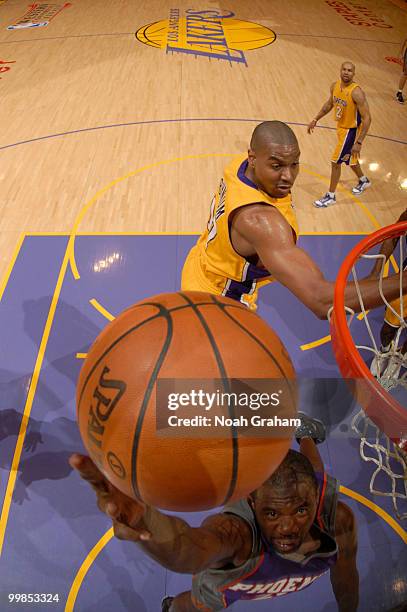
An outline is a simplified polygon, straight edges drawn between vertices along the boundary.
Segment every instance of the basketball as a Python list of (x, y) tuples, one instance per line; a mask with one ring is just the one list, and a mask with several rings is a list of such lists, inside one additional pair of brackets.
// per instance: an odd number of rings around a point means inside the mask
[[(212, 508), (242, 498), (261, 485), (279, 465), (291, 445), (292, 427), (273, 435), (264, 435), (262, 427), (239, 427), (237, 421), (252, 415), (255, 423), (260, 420), (260, 410), (235, 405), (234, 419), (214, 416), (216, 408), (202, 407), (197, 400), (186, 402), (180, 393), (179, 411), (165, 400), (178, 395), (160, 393), (160, 384), (171, 390), (182, 389), (185, 381), (195, 385), (216, 383), (225, 390), (229, 389), (231, 381), (275, 380), (284, 401), (272, 410), (280, 415), (283, 403), (292, 417), (296, 417), (295, 373), (290, 359), (280, 339), (260, 317), (234, 300), (198, 292), (181, 292), (160, 295), (138, 302), (122, 313), (103, 330), (90, 349), (79, 376), (77, 388), (77, 417), (82, 438), (88, 453), (110, 482), (127, 495), (163, 509), (181, 511), (194, 511)], [(175, 426), (181, 414), (191, 417), (179, 427)], [(227, 423), (222, 427), (215, 427), (217, 420)]]

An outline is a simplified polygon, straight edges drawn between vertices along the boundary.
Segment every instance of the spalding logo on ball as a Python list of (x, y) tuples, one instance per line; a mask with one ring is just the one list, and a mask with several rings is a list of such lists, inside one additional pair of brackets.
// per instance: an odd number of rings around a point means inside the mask
[[(171, 415), (167, 404), (156, 395), (160, 380), (221, 380), (227, 386), (228, 380), (279, 379), (292, 417), (296, 415), (295, 373), (289, 357), (279, 338), (261, 318), (234, 300), (198, 292), (180, 292), (152, 297), (135, 304), (121, 314), (102, 331), (89, 351), (80, 374), (77, 389), (77, 410), (80, 432), (88, 453), (112, 484), (129, 496), (167, 510), (194, 511), (212, 508), (244, 497), (263, 483), (279, 465), (290, 447), (292, 429), (269, 436), (252, 435), (233, 426), (223, 428), (220, 435), (210, 435), (210, 428), (185, 429), (181, 437), (169, 427), (165, 436), (157, 428), (157, 423)], [(210, 412), (203, 410), (208, 419)]]

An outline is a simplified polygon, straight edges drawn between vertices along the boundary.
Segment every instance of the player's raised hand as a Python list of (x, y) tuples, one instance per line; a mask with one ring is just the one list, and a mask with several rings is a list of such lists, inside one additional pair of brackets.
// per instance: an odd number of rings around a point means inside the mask
[(107, 480), (106, 478), (89, 457), (78, 454), (73, 454), (69, 460), (70, 465), (78, 472), (82, 479), (89, 483), (95, 491), (97, 498), (97, 504), (100, 510), (106, 513), (112, 521), (115, 536), (120, 539), (136, 541), (140, 540), (145, 541), (151, 539), (151, 534), (145, 527), (143, 519), (147, 506), (140, 500), (134, 500), (125, 495)]

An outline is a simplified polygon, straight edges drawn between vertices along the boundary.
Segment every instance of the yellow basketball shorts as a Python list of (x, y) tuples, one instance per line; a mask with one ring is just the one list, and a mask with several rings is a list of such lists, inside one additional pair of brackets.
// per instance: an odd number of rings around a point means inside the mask
[(347, 165), (356, 165), (358, 162), (358, 155), (351, 154), (351, 150), (360, 132), (360, 128), (337, 128), (337, 144), (334, 150), (331, 161), (339, 164), (344, 163)]
[(197, 246), (194, 246), (189, 253), (185, 261), (182, 272), (181, 281), (181, 289), (187, 291), (198, 291), (207, 292), (216, 295), (222, 295), (236, 300), (243, 304), (253, 311), (257, 310), (257, 304), (258, 290), (259, 286), (268, 282), (263, 280), (258, 283), (253, 283), (251, 288), (246, 287), (241, 283), (232, 280), (207, 270), (202, 263), (200, 252)]
[(401, 308), (401, 300), (397, 299), (390, 303), (392, 310), (388, 306), (386, 309), (384, 321), (392, 327), (399, 328), (402, 323), (402, 319), (405, 319), (407, 314), (407, 295), (404, 295), (402, 302), (402, 311)]

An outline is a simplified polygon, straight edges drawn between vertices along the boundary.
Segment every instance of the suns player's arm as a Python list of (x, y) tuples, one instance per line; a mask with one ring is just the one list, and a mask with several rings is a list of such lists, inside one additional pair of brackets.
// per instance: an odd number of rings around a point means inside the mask
[(70, 464), (93, 489), (96, 494), (98, 508), (112, 520), (114, 534), (118, 539), (135, 542), (151, 557), (166, 568), (179, 573), (196, 573), (208, 568), (214, 568), (229, 564), (239, 565), (248, 559), (252, 548), (252, 535), (250, 527), (242, 518), (229, 514), (218, 514), (210, 516), (198, 528), (194, 528), (181, 518), (167, 515), (139, 500), (131, 499), (109, 482), (89, 457), (75, 454), (70, 457)]
[[(326, 279), (320, 269), (311, 257), (295, 243), (291, 227), (278, 210), (270, 205), (259, 203), (239, 208), (232, 220), (231, 240), (234, 247), (241, 256), (247, 257), (255, 253), (271, 275), (285, 286), (306, 306), (319, 318), (324, 319), (333, 303), (334, 283)], [(358, 281), (366, 308), (373, 308), (382, 303), (377, 280), (372, 278)], [(399, 296), (399, 275), (394, 275), (383, 280), (383, 290), (387, 299), (391, 300)], [(353, 282), (349, 282), (345, 290), (345, 304), (357, 312), (361, 310), (356, 287)], [(403, 287), (407, 288), (407, 275), (403, 275)]]
[(356, 563), (357, 545), (357, 537), (356, 522), (353, 513), (349, 507), (341, 502), (338, 502), (335, 529), (338, 548), (338, 559), (335, 565), (330, 569), (330, 578), (335, 597), (338, 604), (338, 608), (340, 612), (353, 612), (357, 610), (359, 597), (359, 577)]
[(329, 113), (332, 109), (334, 105), (333, 98), (333, 91), (335, 83), (332, 83), (330, 90), (330, 96), (326, 102), (323, 105), (321, 109), (312, 121), (308, 125), (307, 129), (308, 133), (312, 133), (313, 130), (316, 126), (318, 121), (323, 117)]
[(359, 134), (357, 140), (352, 148), (352, 153), (358, 153), (365, 138), (369, 130), (371, 123), (371, 118), (369, 106), (365, 95), (363, 91), (360, 87), (356, 87), (352, 92), (352, 98), (356, 105), (358, 110), (361, 117), (361, 129)]
[(252, 535), (249, 525), (242, 519), (236, 516), (228, 514), (219, 514), (208, 517), (200, 527), (194, 528), (181, 518), (166, 515), (153, 508), (149, 508), (145, 518), (145, 523), (151, 534), (150, 540), (145, 542), (138, 542), (146, 553), (166, 568), (175, 572), (195, 574), (209, 568), (220, 568), (228, 564), (239, 565), (245, 562), (249, 557), (252, 545)]

